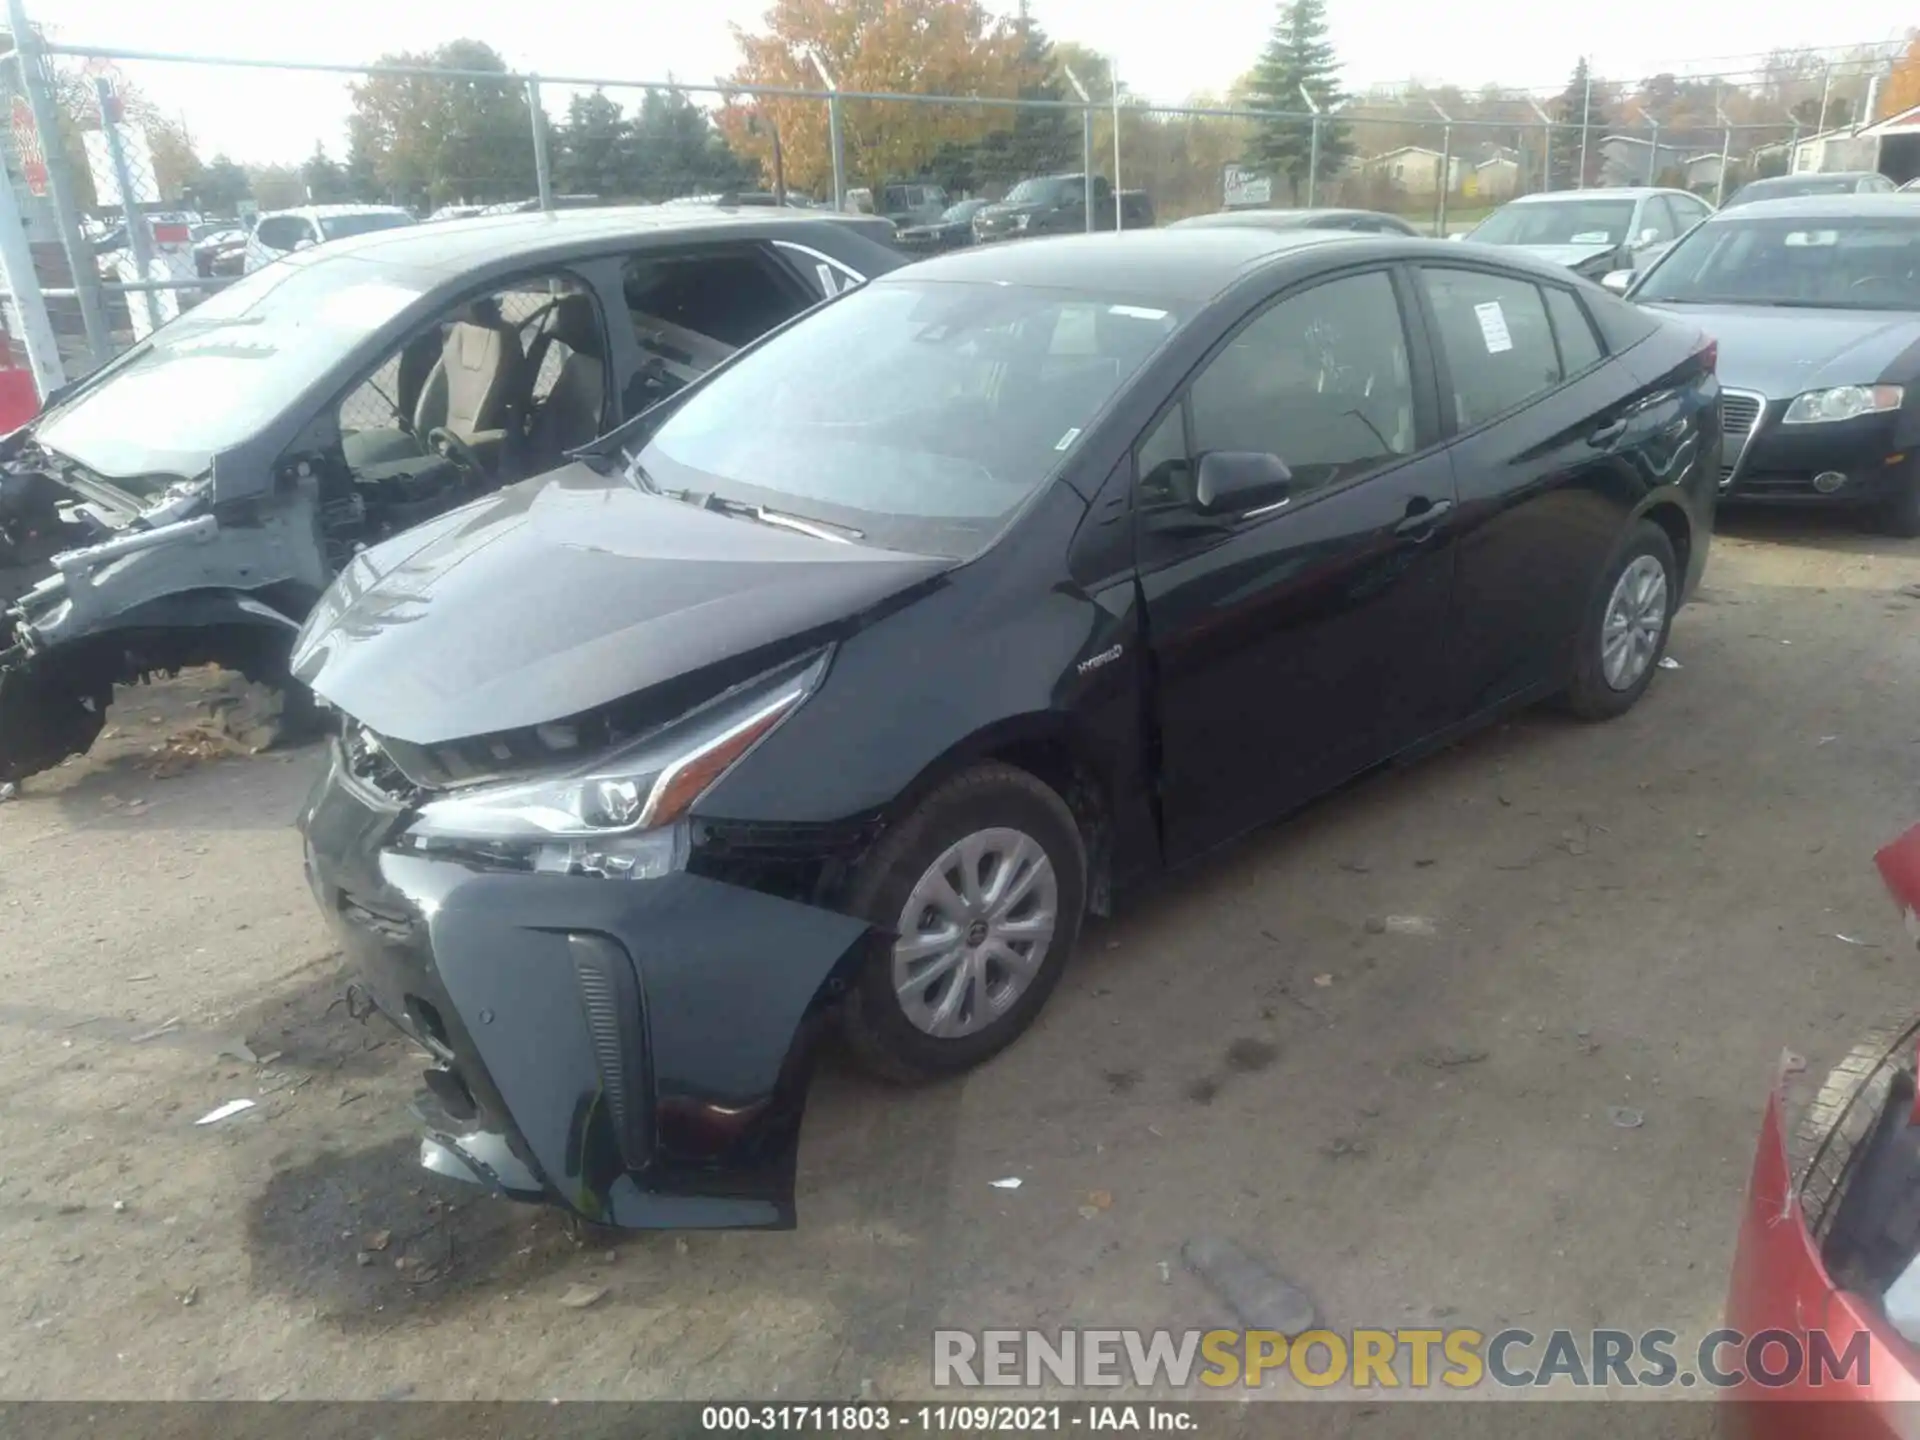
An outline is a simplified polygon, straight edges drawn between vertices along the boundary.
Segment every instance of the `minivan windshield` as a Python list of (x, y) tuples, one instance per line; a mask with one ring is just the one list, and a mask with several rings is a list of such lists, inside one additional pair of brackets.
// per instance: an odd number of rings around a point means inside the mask
[(1509, 204), (1491, 215), (1467, 235), (1467, 240), (1498, 245), (1618, 245), (1624, 242), (1635, 211), (1633, 199), (1573, 199)]
[(1055, 473), (1089, 425), (1180, 322), (1167, 306), (1077, 292), (999, 284), (886, 280), (855, 290), (744, 355), (686, 398), (631, 459), (634, 480), (657, 490), (776, 510), (788, 517), (834, 525), (884, 548), (963, 557), (983, 548), (1017, 507)]
[(376, 211), (320, 216), (318, 222), (326, 240), (335, 240), (366, 233), (408, 226), (417, 223), (408, 213)]
[(213, 294), (115, 362), (99, 381), (44, 415), (33, 432), (42, 445), (108, 478), (128, 479), (146, 475), (194, 477), (204, 472), (214, 455), (251, 437), (301, 397), (368, 336), (421, 297), (425, 284), (416, 273), (318, 252), (309, 257), (287, 257)]
[(1636, 301), (1683, 304), (1742, 304), (1873, 310), (1920, 310), (1920, 210), (1911, 218), (1810, 217), (1718, 219), (1700, 226), (1678, 244), (1632, 294)]

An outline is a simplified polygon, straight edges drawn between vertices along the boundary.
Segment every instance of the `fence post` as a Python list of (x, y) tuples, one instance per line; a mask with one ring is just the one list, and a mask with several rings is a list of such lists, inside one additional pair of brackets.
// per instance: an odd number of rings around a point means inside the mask
[(1086, 233), (1092, 233), (1094, 226), (1093, 143), (1092, 113), (1090, 96), (1069, 65), (1062, 65), (1063, 72), (1082, 103), (1083, 135), (1083, 192), (1084, 228)]
[(1120, 88), (1117, 67), (1117, 57), (1109, 57), (1109, 71), (1112, 94), (1114, 169), (1112, 186), (1116, 234), (1124, 229), (1121, 164), (1122, 156)]
[(89, 347), (97, 364), (104, 364), (113, 357), (113, 345), (91, 247), (83, 240), (57, 114), (47, 90), (43, 41), (26, 17), (23, 0), (6, 0), (24, 89), (45, 154), (52, 200), (62, 244), (68, 258)]
[(1730, 158), (1731, 136), (1731, 124), (1723, 130), (1723, 147), (1721, 155), (1715, 202), (1716, 208), (1724, 205), (1726, 196), (1726, 185)]
[(43, 402), (52, 391), (66, 382), (56, 339), (41, 291), (13, 185), (0, 175), (0, 282), (6, 286), (11, 314), (9, 328), (20, 338), (25, 348), (38, 395)]
[(526, 77), (526, 90), (529, 107), (536, 172), (538, 202), (541, 211), (553, 211), (554, 205), (546, 117), (542, 103), (540, 79), (537, 75), (531, 74)]
[(1443, 122), (1443, 146), (1437, 186), (1438, 196), (1437, 215), (1435, 233), (1437, 238), (1446, 239), (1447, 211), (1452, 175), (1451, 130), (1452, 119), (1436, 102), (1429, 100), (1430, 105)]
[(1658, 120), (1649, 116), (1651, 131), (1651, 142), (1646, 183), (1650, 186), (1657, 185), (1659, 161), (1659, 144), (1660, 126)]
[(1587, 186), (1592, 83), (1590, 65), (1583, 55), (1582, 62), (1587, 68), (1583, 92), (1579, 162), (1579, 172), (1576, 189), (1584, 190)]
[[(103, 76), (96, 76), (94, 88), (100, 111), (102, 131), (120, 197), (128, 250), (133, 261), (137, 279), (144, 284), (153, 279), (145, 220), (140, 210), (119, 127), (111, 83)], [(151, 333), (165, 323), (158, 291), (146, 290), (143, 297)]]

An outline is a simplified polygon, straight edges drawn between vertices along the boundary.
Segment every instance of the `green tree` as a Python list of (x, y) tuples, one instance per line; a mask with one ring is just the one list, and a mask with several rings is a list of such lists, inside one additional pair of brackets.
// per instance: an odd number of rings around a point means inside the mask
[(750, 188), (758, 182), (758, 166), (736, 154), (705, 111), (680, 90), (647, 90), (634, 121), (628, 143), (635, 190), (650, 199)]
[(323, 144), (316, 142), (314, 152), (301, 166), (301, 176), (308, 200), (315, 204), (338, 203), (352, 198), (347, 172), (343, 166), (328, 157)]
[(378, 170), (378, 156), (368, 145), (361, 127), (350, 125), (349, 145), (345, 167), (348, 187), (351, 198), (364, 202), (384, 201), (390, 194), (380, 180)]
[[(1012, 112), (1012, 124), (989, 134), (979, 145), (972, 167), (974, 180), (984, 184), (1015, 182), (1022, 178), (1078, 169), (1081, 161), (1082, 127), (1078, 113), (1049, 105), (1020, 108)], [(1061, 103), (1074, 97), (1061, 72), (1054, 48), (1043, 29), (1032, 20), (1023, 1), (1017, 26), (1019, 48), (1013, 61), (1019, 100)]]
[(349, 131), (354, 146), (373, 158), (373, 176), (388, 193), (407, 202), (496, 201), (527, 198), (535, 189), (530, 110), (522, 82), (508, 74), (504, 60), (488, 45), (468, 38), (448, 42), (430, 53), (381, 56), (379, 65), (484, 73), (480, 76), (375, 75), (350, 87), (353, 109)]
[[(1604, 87), (1592, 77), (1587, 59), (1583, 56), (1578, 62), (1565, 90), (1555, 102), (1551, 112), (1558, 128), (1553, 149), (1550, 189), (1584, 188), (1598, 183), (1603, 161), (1599, 142), (1608, 132), (1610, 122), (1605, 103)], [(1584, 173), (1579, 172), (1583, 130), (1585, 135), (1586, 164)]]
[(570, 101), (566, 121), (552, 132), (554, 184), (561, 193), (588, 193), (608, 197), (637, 195), (633, 172), (632, 129), (619, 104), (598, 90), (585, 94), (576, 94)]
[(1305, 96), (1324, 113), (1339, 102), (1338, 65), (1328, 34), (1323, 0), (1283, 0), (1269, 43), (1247, 81), (1247, 99), (1253, 107), (1301, 117), (1258, 120), (1247, 153), (1248, 162), (1286, 178), (1296, 205), (1302, 202), (1304, 186), (1311, 170), (1328, 177), (1340, 170), (1355, 151), (1347, 126), (1327, 117), (1318, 124), (1318, 161), (1313, 160), (1314, 126)]
[(230, 215), (236, 212), (240, 203), (252, 196), (251, 185), (245, 170), (225, 154), (219, 154), (207, 165), (196, 192), (201, 208), (212, 215)]

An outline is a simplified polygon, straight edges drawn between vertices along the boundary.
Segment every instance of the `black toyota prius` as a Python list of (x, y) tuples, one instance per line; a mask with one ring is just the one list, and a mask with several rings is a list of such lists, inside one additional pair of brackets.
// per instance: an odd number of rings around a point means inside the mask
[(1538, 699), (1598, 720), (1629, 709), (1653, 682), (1671, 617), (1705, 565), (1721, 437), (1713, 345), (1558, 269), (1474, 247), (1395, 238), (1205, 229), (1067, 238), (965, 251), (884, 276), (798, 318), (554, 471), (440, 517), (353, 559), (304, 628), (294, 662), (343, 726), (303, 818), (311, 884), (374, 1006), (431, 1052), (422, 1158), (431, 1167), (623, 1226), (788, 1226), (809, 1057), (828, 1026), (882, 1076), (915, 1081), (980, 1064), (1026, 1029), (1060, 979), (1084, 920), (1154, 873), (1190, 860), (1371, 768)]

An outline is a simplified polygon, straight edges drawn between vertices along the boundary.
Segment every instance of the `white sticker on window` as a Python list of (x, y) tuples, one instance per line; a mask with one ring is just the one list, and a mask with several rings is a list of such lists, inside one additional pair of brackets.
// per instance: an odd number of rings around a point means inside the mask
[(1604, 244), (1611, 243), (1610, 233), (1606, 231), (1588, 231), (1574, 234), (1570, 238), (1570, 244)]
[(1476, 305), (1474, 309), (1488, 354), (1495, 354), (1510, 351), (1513, 347), (1511, 336), (1499, 302), (1492, 301)]
[(1150, 320), (1164, 320), (1169, 312), (1163, 309), (1116, 304), (1108, 306), (1108, 313), (1117, 316)]
[(1081, 432), (1081, 427), (1074, 427), (1067, 430), (1054, 447), (1057, 452), (1064, 452), (1073, 444)]

